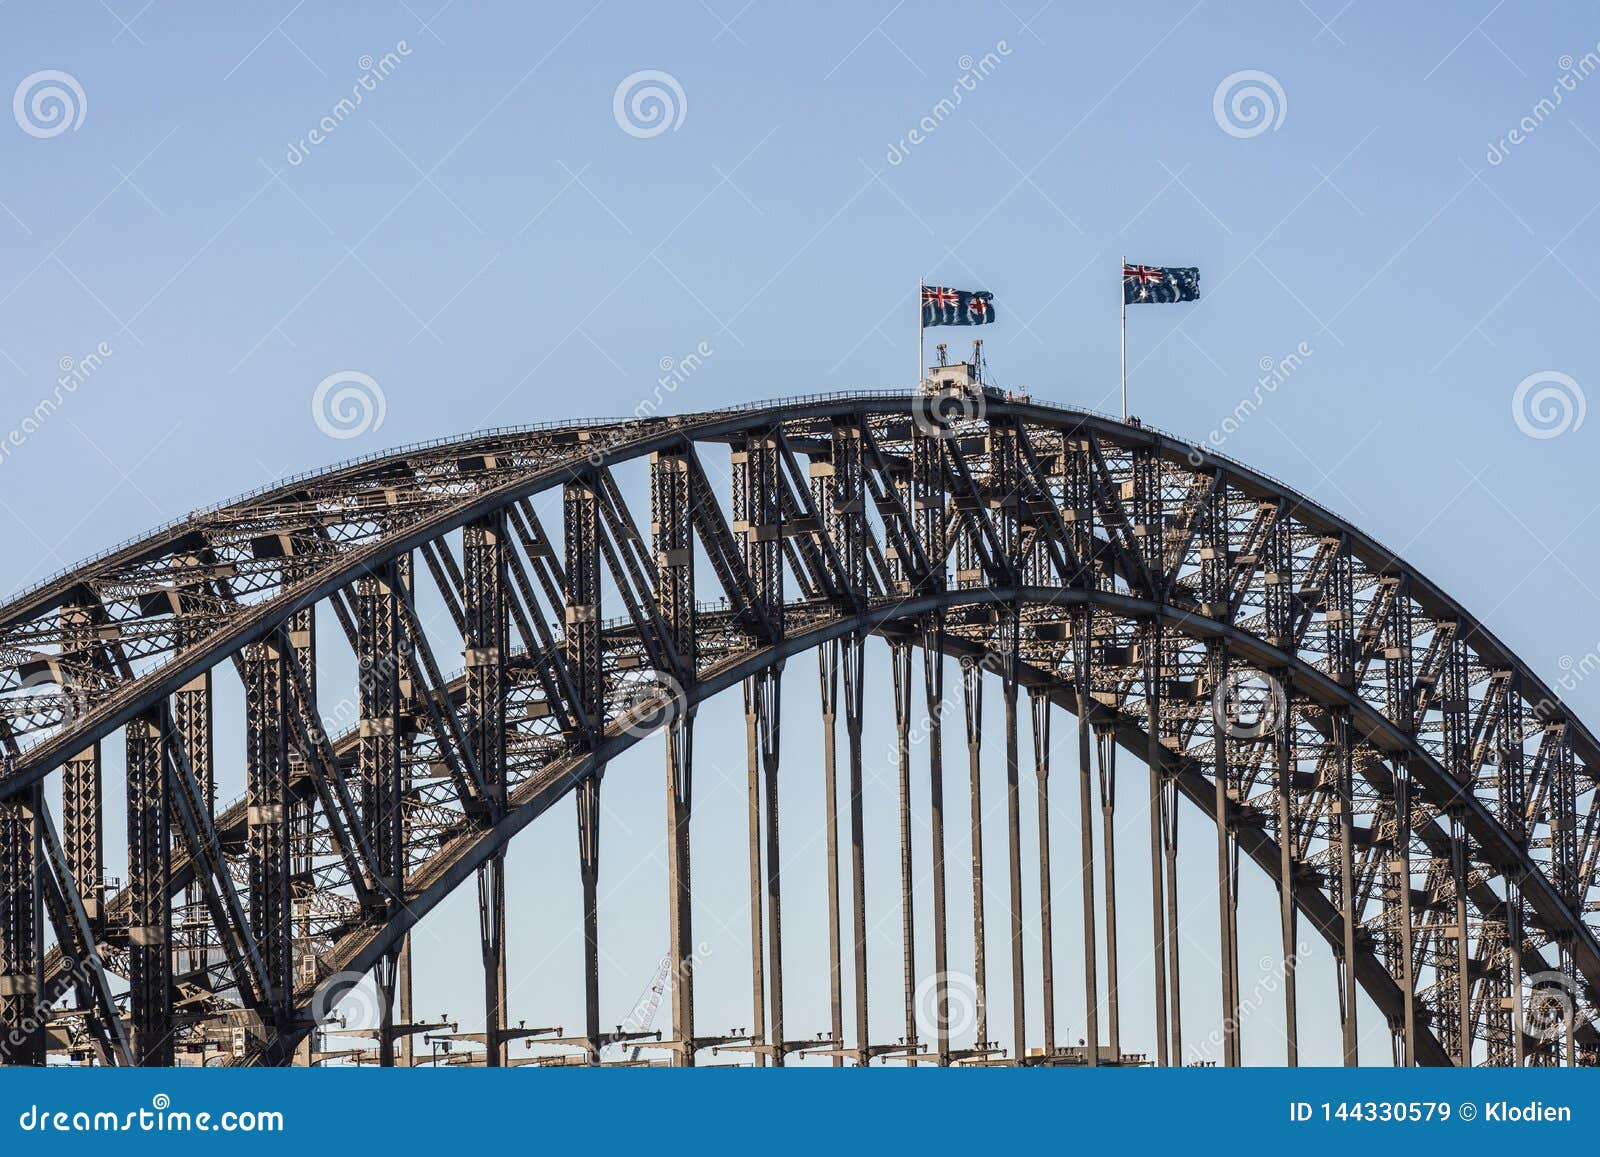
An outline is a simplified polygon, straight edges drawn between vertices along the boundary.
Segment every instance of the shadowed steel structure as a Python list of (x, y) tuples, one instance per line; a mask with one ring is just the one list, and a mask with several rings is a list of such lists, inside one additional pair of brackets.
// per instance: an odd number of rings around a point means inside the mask
[[(807, 1052), (847, 1063), (1183, 1063), (1177, 845), (1180, 799), (1216, 822), (1222, 1060), (1241, 1063), (1238, 903), (1244, 861), (1277, 884), (1287, 1063), (1298, 1059), (1295, 967), (1304, 923), (1332, 947), (1346, 1060), (1357, 1061), (1358, 988), (1385, 1019), (1399, 1064), (1593, 1064), (1600, 947), (1590, 924), (1600, 832), (1597, 741), (1533, 672), (1439, 588), (1354, 527), (1269, 478), (1148, 428), (982, 389), (931, 395), (836, 393), (700, 414), (491, 431), (366, 458), (197, 513), (51, 579), (0, 607), (0, 1045), (5, 1063), (40, 1064), (52, 1053), (105, 1064), (314, 1064), (318, 1025), (353, 978), (371, 974), (384, 997), (374, 1062), (416, 1063), (410, 992), (409, 930), (457, 887), (477, 883), (486, 1029), (470, 1036), (474, 1063), (504, 1064), (518, 1039), (567, 1047), (557, 1061), (598, 1064), (604, 1047), (644, 1034), (601, 1029), (598, 960), (603, 774), (609, 761), (654, 729), (666, 729), (671, 1026), (645, 1048), (683, 1066), (714, 1050), (773, 1066)], [(695, 1020), (691, 821), (696, 707), (711, 695), (742, 692), (748, 754), (750, 1028), (709, 1036)], [(586, 984), (581, 1032), (506, 1026), (506, 844), (567, 794), (576, 798)], [(797, 1040), (785, 1022), (779, 791), (817, 790), (813, 761), (782, 760), (783, 686), (814, 651), (820, 689), (831, 1025)], [(1114, 837), (1119, 788), (1148, 800), (1154, 989), (1133, 993), (1119, 976)], [(1081, 870), (1087, 1047), (1056, 1041), (1051, 852)], [(903, 983), (868, 990), (865, 848), (899, 838)], [(898, 836), (863, 825), (863, 714), (886, 697), (894, 703), (900, 819)], [(984, 687), (1002, 697), (1005, 862), (982, 862)], [(978, 1028), (968, 1041), (918, 1006), (947, 1007), (949, 944), (972, 937)], [(945, 701), (964, 700), (970, 811), (948, 795), (940, 732)], [(216, 682), (236, 677), (244, 689), (244, 753), (218, 751), (212, 724)], [(126, 832), (104, 830), (102, 752), (125, 745)], [(918, 921), (911, 809), (930, 808), (931, 920)], [(1077, 838), (1052, 846), (1050, 788), (1079, 814)], [(1124, 1040), (1120, 1009), (1152, 1001), (1154, 1040)], [(873, 1041), (868, 1008), (905, 1007), (904, 1038)], [(1021, 815), (1027, 793), (1038, 799), (1038, 864), (1024, 863)], [(971, 884), (975, 927), (949, 925), (946, 889)], [(970, 817), (974, 854), (946, 862), (946, 827)], [(217, 802), (221, 761), (245, 768), (247, 797)], [(104, 839), (126, 839), (128, 879), (107, 885)], [(329, 687), (329, 648), (355, 660), (355, 687)], [(1051, 717), (1060, 706), (1078, 727), (1051, 764)], [(1007, 985), (1011, 1024), (989, 1023), (984, 995)], [(329, 735), (318, 703), (341, 696), (349, 730)], [(887, 647), (889, 677), (868, 685), (867, 645)], [(560, 525), (545, 525), (532, 498), (559, 495)], [(919, 974), (915, 944), (930, 937), (935, 974)], [(1118, 784), (1118, 758), (1130, 754), (1148, 771)], [(648, 479), (648, 501), (628, 498), (627, 471)], [(1024, 880), (1037, 873), (1037, 912), (1024, 912)], [(1042, 928), (1043, 950), (1024, 944), (1024, 918)]]

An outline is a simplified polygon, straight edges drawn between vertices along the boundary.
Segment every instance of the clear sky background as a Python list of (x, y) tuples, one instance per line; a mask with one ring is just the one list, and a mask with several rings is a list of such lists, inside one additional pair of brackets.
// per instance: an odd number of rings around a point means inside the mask
[[(1129, 311), (1131, 409), (1152, 424), (1201, 441), (1256, 390), (1261, 366), (1300, 351), (1302, 363), (1222, 442), (1221, 451), (1285, 480), (1384, 541), (1452, 593), (1550, 679), (1600, 645), (1593, 464), (1600, 419), (1580, 420), (1595, 379), (1600, 118), (1600, 18), (1589, 4), (1171, 3), (744, 3), (522, 5), (393, 0), (327, 6), (280, 0), (234, 5), (135, 0), (31, 5), (0, 6), (0, 97), (44, 69), (70, 74), (73, 128), (28, 108), (0, 121), (0, 589), (9, 593), (156, 523), (291, 473), (393, 445), (493, 425), (629, 413), (654, 390), (664, 360), (712, 351), (665, 405), (676, 412), (833, 388), (909, 386), (917, 281), (992, 290), (1001, 320), (983, 332), (997, 382), (1103, 412), (1117, 409), (1119, 258), (1202, 268), (1201, 303)], [(513, 852), (512, 1018), (576, 1020), (579, 967), (570, 816), (562, 810)], [(654, 880), (660, 830), (659, 741), (606, 787), (622, 834), (608, 842), (606, 1022), (623, 1020), (666, 942), (660, 903), (621, 881)], [(707, 917), (701, 1029), (743, 1025), (742, 739), (731, 703), (702, 749), (729, 777), (706, 806), (706, 887), (729, 926)], [(816, 852), (791, 839), (800, 877), (788, 906), (792, 1036), (826, 1027)], [(450, 982), (476, 959), (470, 896), (440, 912), (418, 965), (424, 1012), (479, 1017), (475, 983), (452, 995)], [(1210, 835), (1198, 826), (1184, 836), (1197, 875), (1184, 1016), (1191, 1039), (1215, 1025)], [(331, 438), (314, 419), (313, 391), (341, 370), (369, 374), (383, 393), (383, 419), (352, 438)], [(883, 1040), (896, 1035), (893, 829), (886, 827), (872, 877)], [(674, 125), (662, 132), (613, 111), (618, 84), (641, 69), (671, 74)], [(1336, 1059), (1331, 966), (1320, 948), (1301, 998), (1311, 1059)], [(1057, 881), (1062, 1036), (1081, 1019), (1072, 877)], [(1141, 895), (1142, 818), (1128, 807), (1124, 954), (1131, 966), (1149, 950)], [(1245, 988), (1276, 934), (1267, 887), (1252, 879)], [(63, 371), (103, 346), (100, 364), (41, 425), (24, 425)], [(1276, 996), (1245, 1027), (1249, 1059), (1276, 1060)], [(396, 61), (347, 116), (334, 110), (386, 52)], [(810, 661), (790, 667), (796, 713), (813, 697)], [(1240, 83), (1263, 90), (1272, 108), (1229, 112)], [(1386, 1036), (1367, 1008), (1363, 1058), (1387, 1056)], [(815, 734), (788, 742), (789, 766), (815, 767)], [(1600, 688), (1580, 683), (1567, 698), (1593, 720)], [(1566, 401), (1540, 418), (1531, 401), (1549, 387)], [(1075, 840), (1075, 810), (1063, 803), (1059, 839)], [(1006, 967), (999, 937), (990, 964), (998, 988)], [(892, 784), (870, 802), (888, 823)], [(338, 122), (319, 144), (307, 136), (328, 115)], [(1128, 1008), (1130, 1041), (1147, 1014)], [(815, 821), (798, 801), (795, 831)]]

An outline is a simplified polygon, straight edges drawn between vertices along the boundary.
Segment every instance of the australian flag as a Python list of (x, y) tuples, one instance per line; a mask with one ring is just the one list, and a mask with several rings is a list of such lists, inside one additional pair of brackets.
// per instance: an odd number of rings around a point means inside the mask
[(1199, 300), (1199, 268), (1159, 267), (1123, 264), (1123, 276), (1124, 304), (1155, 303), (1168, 303)]
[(993, 322), (995, 318), (992, 293), (985, 291), (964, 291), (947, 288), (924, 286), (922, 290), (922, 326), (927, 327), (946, 325), (980, 325)]

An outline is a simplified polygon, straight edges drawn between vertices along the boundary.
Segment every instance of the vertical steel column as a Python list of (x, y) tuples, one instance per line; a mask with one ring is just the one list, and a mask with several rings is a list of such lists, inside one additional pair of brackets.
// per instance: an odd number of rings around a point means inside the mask
[[(65, 862), (81, 897), (91, 931), (97, 933), (103, 927), (105, 886), (101, 745), (98, 741), (65, 761), (62, 772), (62, 809)], [(60, 615), (65, 649), (73, 651), (84, 666), (96, 667), (103, 659), (91, 605), (68, 605), (61, 608)], [(80, 688), (71, 698), (79, 699)]]
[(755, 1048), (753, 1056), (755, 1067), (763, 1067), (767, 1061), (764, 1047), (768, 1042), (766, 1024), (765, 931), (762, 877), (762, 824), (759, 721), (760, 710), (756, 678), (747, 678), (743, 685), (745, 709), (747, 772), (747, 817), (752, 1014), (751, 1041)]
[(840, 884), (838, 866), (838, 814), (837, 791), (836, 724), (839, 664), (839, 643), (836, 639), (819, 647), (819, 686), (823, 731), (823, 766), (826, 839), (827, 906), (829, 933), (829, 982), (832, 1049), (831, 1065), (839, 1068), (844, 1062), (844, 1044), (840, 907)]
[[(1073, 647), (1079, 771), (1080, 871), (1082, 889), (1085, 1004), (1089, 1065), (1099, 1066), (1100, 1056), (1098, 962), (1092, 800), (1094, 774), (1091, 729), (1092, 678), (1089, 653), (1091, 642), (1090, 610), (1086, 607), (1073, 617), (1075, 639)], [(1040, 777), (1041, 853), (1048, 854), (1047, 796), (1044, 777)], [(1047, 1036), (1053, 1039), (1053, 1006), (1047, 1009)], [(1042, 868), (1042, 889), (1048, 883), (1049, 872)], [(1046, 937), (1046, 954), (1051, 950)], [(1044, 738), (1048, 751), (1048, 730)]]
[[(1299, 957), (1296, 904), (1294, 894), (1297, 866), (1294, 828), (1297, 757), (1292, 715), (1278, 731), (1275, 738), (1277, 831), (1279, 846), (1279, 907), (1285, 1004), (1286, 1052), (1284, 1065), (1294, 1068), (1298, 1063), (1297, 999), (1297, 969)], [(1293, 701), (1293, 694), (1286, 671), (1279, 676), (1288, 703)]]
[(171, 917), (167, 886), (170, 867), (164, 751), (159, 712), (151, 711), (129, 722), (125, 729), (130, 910), (128, 934), (129, 948), (130, 1015), (134, 1054), (138, 1065), (167, 1067), (173, 1063), (172, 987), (170, 943)]
[(1002, 685), (1005, 705), (1010, 923), (1013, 1029), (1016, 1062), (1022, 1065), (1026, 1060), (1026, 996), (1023, 945), (1022, 881), (1020, 815), (1020, 763), (1017, 702), (1018, 696), (1017, 666), (1019, 625), (1016, 608), (1010, 607), (1004, 613), (1003, 625), (1007, 633), (1003, 658)]
[(1163, 901), (1164, 845), (1161, 699), (1159, 683), (1162, 677), (1161, 630), (1159, 620), (1152, 620), (1146, 630), (1145, 650), (1146, 719), (1150, 781), (1149, 808), (1150, 884), (1152, 907), (1154, 989), (1158, 1065), (1165, 1066), (1169, 1063), (1168, 1044), (1165, 920)]
[[(564, 656), (574, 681), (584, 733), (578, 739), (585, 746), (593, 747), (603, 730), (606, 704), (601, 630), (601, 557), (598, 495), (592, 477), (568, 481), (564, 487)], [(583, 906), (585, 978), (585, 1039), (590, 1064), (599, 1064), (601, 1045), (599, 995), (598, 906), (600, 783), (604, 768), (597, 766), (579, 785), (575, 796)]]
[(1161, 787), (1163, 830), (1163, 847), (1167, 877), (1165, 892), (1169, 983), (1169, 1005), (1172, 1065), (1183, 1065), (1181, 1011), (1180, 936), (1177, 892), (1178, 810), (1176, 774), (1163, 772)]
[[(0, 1064), (43, 1066), (47, 1058), (47, 1011), (42, 1005), (42, 890), (39, 877), (42, 860), (40, 842), (43, 795), (41, 783), (19, 796), (0, 802)], [(141, 952), (133, 948), (129, 956), (138, 961)], [(161, 799), (159, 774), (156, 775), (157, 797)], [(139, 1011), (144, 1014), (146, 1005), (141, 1001)]]
[[(691, 829), (693, 766), (693, 710), (682, 693), (670, 710), (666, 736), (669, 897), (669, 950), (673, 963), (672, 1008), (674, 1034), (680, 1045), (675, 1055), (678, 1066), (695, 1065)], [(651, 457), (652, 535), (655, 558), (655, 587), (658, 606), (679, 665), (676, 690), (681, 691), (694, 679), (696, 664), (694, 543), (689, 464), (683, 452), (661, 451)]]
[(1102, 841), (1105, 864), (1105, 903), (1107, 990), (1108, 1044), (1115, 1064), (1121, 1065), (1119, 997), (1118, 935), (1116, 905), (1115, 805), (1116, 801), (1116, 740), (1114, 728), (1109, 724), (1095, 728), (1098, 747), (1099, 793), (1102, 821)]
[(971, 854), (976, 1038), (975, 1047), (980, 1050), (988, 1047), (987, 1009), (985, 909), (982, 784), (981, 772), (983, 666), (977, 663), (963, 663), (963, 697), (968, 755), (971, 828)]
[[(506, 677), (504, 663), (509, 644), (507, 528), (505, 511), (501, 509), (463, 528), (463, 653), (465, 665), (466, 732), (485, 790), (489, 823), (504, 815), (506, 804)], [(501, 849), (488, 859), (478, 872), (480, 946), (484, 972), (486, 1066), (499, 1067), (505, 1062), (506, 970), (505, 851)]]
[(1356, 901), (1353, 871), (1353, 747), (1349, 715), (1346, 710), (1336, 709), (1332, 717), (1336, 765), (1337, 846), (1341, 916), (1341, 944), (1338, 954), (1339, 983), (1344, 1064), (1350, 1066), (1358, 1065), (1357, 986), (1354, 973), (1356, 925)]
[[(858, 417), (835, 419), (829, 457), (813, 456), (809, 465), (814, 499), (824, 519), (824, 528), (840, 561), (845, 586), (852, 608), (863, 606), (867, 593), (868, 532), (865, 520), (865, 478), (863, 458), (863, 430)], [(845, 1035), (842, 984), (842, 942), (838, 842), (836, 719), (840, 668), (845, 661), (840, 648), (853, 644), (832, 641), (819, 650), (824, 736), (825, 813), (827, 828), (827, 888), (829, 920), (830, 1006), (834, 1067), (844, 1064)]]
[(1472, 1065), (1473, 1031), (1471, 1000), (1471, 959), (1469, 933), (1467, 888), (1468, 884), (1467, 838), (1463, 816), (1458, 807), (1449, 810), (1450, 860), (1453, 900), (1453, 928), (1456, 980), (1457, 1046), (1456, 1063), (1463, 1068)]
[(927, 710), (932, 872), (937, 1038), (936, 1045), (938, 1064), (947, 1066), (950, 1062), (946, 875), (942, 744), (944, 639), (943, 616), (936, 613), (924, 626), (923, 642), (925, 701)]
[(775, 665), (756, 677), (758, 705), (758, 736), (764, 776), (766, 843), (766, 898), (768, 929), (770, 1021), (773, 1064), (783, 1066), (785, 1055), (781, 917), (780, 803), (778, 782), (781, 727), (781, 665)]
[(602, 1045), (599, 996), (598, 917), (598, 884), (600, 849), (600, 776), (592, 775), (579, 782), (576, 798), (581, 883), (582, 887), (585, 960), (585, 1043), (590, 1065), (599, 1065)]
[(910, 656), (911, 646), (909, 640), (897, 639), (890, 642), (899, 788), (899, 811), (903, 986), (905, 1025), (904, 1043), (913, 1054), (918, 1040), (916, 1013), (914, 876), (911, 808), (910, 741), (909, 737), (911, 698)]
[[(208, 669), (178, 689), (172, 696), (172, 715), (175, 731), (174, 741), (180, 746), (194, 775), (201, 794), (200, 805), (208, 815), (214, 817), (215, 801), (212, 693), (212, 671)], [(204, 916), (203, 892), (198, 882), (191, 882), (186, 891), (183, 903), (186, 928), (182, 937), (183, 947), (193, 955), (189, 966), (204, 970), (209, 965), (208, 922)], [(301, 664), (308, 680), (314, 679), (314, 664)], [(188, 641), (193, 641), (199, 630), (188, 628), (181, 631)], [(309, 620), (311, 611), (301, 612)]]
[(694, 944), (692, 926), (691, 848), (690, 827), (693, 774), (693, 715), (686, 707), (669, 720), (666, 733), (669, 896), (669, 949), (672, 959), (672, 1010), (674, 1034), (679, 1043), (675, 1064), (693, 1068), (696, 1058), (694, 1014)]
[(1402, 1023), (1402, 1053), (1404, 1066), (1416, 1066), (1416, 989), (1411, 876), (1411, 846), (1412, 824), (1410, 764), (1406, 756), (1402, 755), (1396, 760), (1394, 782), (1395, 798), (1396, 858), (1390, 865), (1398, 900), (1400, 967), (1403, 1002)]
[[(399, 620), (400, 588), (404, 578), (400, 565), (392, 562), (358, 578), (355, 590), (356, 643), (360, 721), (358, 730), (357, 759), (363, 820), (375, 866), (375, 890), (386, 898), (386, 910), (392, 918), (403, 902), (405, 870), (405, 780), (401, 754), (402, 708), (402, 660)], [(391, 1068), (396, 1060), (395, 985), (401, 978), (401, 950), (387, 955), (375, 970), (375, 981), (382, 996), (379, 1035), (379, 1064)]]
[[(1213, 733), (1220, 949), (1222, 960), (1221, 992), (1224, 1065), (1234, 1068), (1240, 1064), (1237, 924), (1237, 865), (1234, 828), (1235, 806), (1231, 797), (1231, 773), (1230, 730), (1227, 717), (1218, 711)], [(1230, 669), (1226, 642), (1215, 646), (1210, 664), (1214, 687), (1220, 688)]]
[(863, 761), (862, 742), (863, 720), (864, 638), (856, 632), (844, 640), (842, 652), (843, 668), (843, 696), (849, 752), (849, 781), (852, 848), (851, 853), (854, 976), (853, 991), (858, 1064), (864, 1066), (871, 1062), (869, 1015), (863, 800)]
[(97, 931), (101, 928), (104, 914), (105, 875), (102, 824), (102, 794), (101, 745), (97, 742), (67, 760), (63, 767), (62, 782), (63, 821), (66, 863), (80, 892), (91, 929)]
[(248, 793), (248, 839), (250, 882), (250, 921), (262, 955), (267, 989), (262, 995), (274, 1018), (282, 1018), (290, 1008), (293, 989), (293, 912), (289, 815), (287, 728), (283, 725), (287, 708), (283, 651), (290, 645), (286, 628), (281, 628), (246, 649), (246, 730)]
[[(745, 680), (749, 813), (751, 917), (753, 1032), (755, 1064), (763, 1065), (768, 1054), (779, 1064), (783, 1054), (781, 996), (781, 934), (777, 851), (778, 669), (772, 668)], [(750, 588), (744, 594), (761, 610), (773, 637), (757, 640), (767, 644), (781, 637), (783, 629), (783, 492), (779, 446), (769, 430), (751, 434), (731, 452), (733, 530), (742, 536), (743, 561)], [(769, 1035), (766, 1011), (768, 980), (762, 960), (764, 935), (763, 893), (766, 899), (772, 934), (770, 946), (772, 1021)], [(761, 782), (767, 782), (767, 866), (763, 878)]]
[[(1055, 1015), (1051, 873), (1050, 858), (1049, 787), (1051, 743), (1051, 706), (1047, 689), (1041, 688), (1029, 693), (1035, 768), (1038, 821), (1041, 958), (1041, 982), (1044, 1056), (1048, 1059), (1055, 1054)], [(1097, 1014), (1091, 999), (1087, 1012), (1091, 1042), (1090, 1063), (1096, 1065), (1098, 1049)], [(1092, 905), (1092, 877), (1086, 877), (1086, 897)], [(1091, 970), (1085, 987), (1092, 993), (1094, 986), (1092, 963), (1088, 963)], [(1087, 961), (1092, 961), (1092, 930), (1089, 930), (1089, 950)]]

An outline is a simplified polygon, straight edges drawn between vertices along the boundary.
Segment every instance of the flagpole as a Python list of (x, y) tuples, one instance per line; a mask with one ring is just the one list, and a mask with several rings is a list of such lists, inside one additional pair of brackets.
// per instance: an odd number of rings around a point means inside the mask
[[(1119, 287), (1121, 299), (1121, 401), (1122, 419), (1125, 423), (1128, 417), (1126, 375), (1126, 288), (1119, 275)], [(1124, 270), (1126, 267), (1126, 255), (1122, 258)]]
[(920, 392), (924, 372), (925, 328), (923, 324), (923, 303), (926, 286), (924, 281), (920, 281), (917, 298), (918, 316), (919, 321), (918, 364), (916, 378), (917, 388)]

